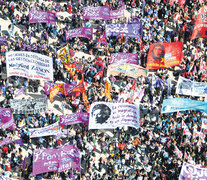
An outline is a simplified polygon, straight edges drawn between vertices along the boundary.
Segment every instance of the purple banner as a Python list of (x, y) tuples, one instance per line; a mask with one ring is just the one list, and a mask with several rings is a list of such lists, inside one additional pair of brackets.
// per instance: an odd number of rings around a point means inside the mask
[[(52, 88), (56, 85), (61, 84), (59, 83), (55, 83), (45, 82), (44, 85), (45, 94), (48, 95), (49, 95), (51, 88)], [(67, 95), (71, 95), (74, 93), (70, 92), (71, 89), (75, 87), (75, 85), (73, 84), (64, 84), (64, 88), (66, 96)], [(60, 93), (58, 94), (63, 94), (61, 93)]]
[(29, 13), (29, 23), (48, 23), (54, 25), (56, 25), (56, 13), (48, 12), (49, 11), (36, 10), (34, 6)]
[(123, 63), (134, 64), (138, 64), (138, 54), (128, 53), (112, 53), (111, 55), (110, 64), (119, 63), (119, 64)]
[(111, 10), (110, 13), (110, 18), (113, 19), (124, 18), (125, 16), (124, 11), (126, 10), (123, 8), (123, 7), (116, 10)]
[[(9, 108), (0, 108), (0, 122), (3, 127), (2, 123), (5, 124), (9, 122), (12, 118), (12, 116), (11, 109)], [(9, 129), (13, 130), (13, 126), (12, 126), (7, 129)]]
[(121, 35), (133, 38), (138, 38), (142, 36), (142, 24), (141, 22), (138, 22), (134, 23), (128, 23), (112, 24), (106, 24), (105, 27), (106, 36), (123, 36)]
[(62, 126), (76, 124), (82, 123), (84, 124), (88, 124), (89, 122), (89, 113), (86, 113), (80, 112), (78, 113), (70, 114), (66, 115), (62, 115), (60, 116), (60, 120), (59, 125)]
[(0, 123), (0, 127), (5, 130), (5, 129), (9, 128), (7, 129), (14, 130), (15, 122), (13, 118), (12, 119), (5, 123)]
[(109, 20), (110, 18), (110, 7), (108, 6), (101, 6), (97, 7), (83, 7), (83, 19), (99, 20)]
[(78, 28), (70, 30), (66, 33), (66, 40), (74, 37), (83, 37), (87, 38), (92, 39), (93, 35), (93, 28), (88, 27), (84, 27), (82, 28)]
[(184, 162), (180, 173), (179, 180), (189, 179), (192, 180), (199, 180), (197, 179), (202, 180), (207, 179), (207, 168), (200, 168), (193, 165), (189, 164), (185, 162)]
[(45, 149), (35, 150), (33, 156), (33, 175), (40, 174), (46, 172), (54, 171), (57, 172), (61, 172), (67, 169), (73, 168), (78, 170), (79, 172), (80, 170), (80, 151), (75, 146), (71, 145), (66, 145), (68, 146), (64, 146), (58, 149)]
[(8, 46), (8, 45), (7, 41), (6, 36), (2, 36), (4, 37), (0, 37), (0, 45), (3, 45)]
[(23, 142), (22, 139), (18, 139), (14, 141), (16, 142), (15, 143), (21, 146), (23, 146)]
[(0, 143), (0, 147), (5, 145), (10, 144), (13, 142), (8, 136), (7, 138), (3, 139)]
[(15, 97), (19, 97), (18, 96), (23, 94), (24, 96), (25, 92), (25, 88), (23, 86), (22, 88), (16, 91), (14, 95)]

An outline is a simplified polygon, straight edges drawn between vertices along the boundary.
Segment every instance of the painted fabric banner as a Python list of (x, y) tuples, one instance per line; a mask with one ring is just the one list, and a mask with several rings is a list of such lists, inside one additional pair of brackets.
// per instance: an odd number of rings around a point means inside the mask
[(191, 39), (192, 40), (198, 38), (207, 38), (207, 15), (206, 17), (207, 11), (207, 5), (203, 6), (199, 9), (196, 22), (194, 28), (193, 33)]
[(120, 64), (123, 63), (134, 64), (138, 64), (138, 54), (128, 53), (112, 53), (111, 55), (110, 64), (114, 64), (116, 63)]
[(32, 79), (44, 80), (53, 81), (53, 63), (52, 58), (38, 53), (22, 51), (11, 51), (6, 53), (6, 61), (7, 73), (7, 77), (13, 76), (17, 76), (24, 77)]
[(8, 42), (7, 41), (6, 36), (2, 36), (4, 37), (0, 37), (0, 45), (8, 46)]
[(110, 77), (110, 75), (117, 76), (121, 75), (119, 74), (121, 73), (125, 75), (126, 76), (127, 76), (131, 77), (136, 78), (140, 76), (146, 77), (147, 75), (147, 70), (146, 70), (142, 67), (138, 65), (130, 64), (111, 64), (113, 65), (109, 65), (108, 68), (107, 73), (107, 77)]
[(92, 104), (90, 108), (89, 125), (89, 129), (113, 129), (117, 127), (130, 126), (135, 128), (139, 128), (139, 121), (140, 115), (139, 106), (135, 105), (136, 104), (120, 103), (111, 103), (101, 102), (97, 102)]
[(11, 108), (11, 112), (14, 114), (34, 114), (39, 113), (46, 112), (47, 106), (47, 101), (46, 103), (47, 99), (45, 98), (41, 98), (37, 99), (11, 99), (10, 102)]
[(184, 162), (182, 166), (181, 172), (180, 173), (179, 180), (188, 180), (186, 179), (195, 180), (203, 180), (207, 179), (207, 168), (200, 168), (194, 165)]
[(70, 58), (69, 47), (67, 44), (66, 46), (62, 48), (57, 51), (58, 57), (63, 64), (67, 64), (71, 61)]
[(177, 94), (193, 96), (198, 96), (205, 97), (207, 93), (207, 83), (195, 82), (188, 79), (184, 78), (180, 76), (178, 82), (177, 86), (176, 91)]
[(57, 135), (59, 132), (59, 126), (58, 122), (57, 122), (53, 124), (42, 128), (32, 128), (28, 129), (29, 134), (30, 138), (41, 137), (46, 136)]
[(0, 147), (5, 145), (10, 144), (13, 142), (8, 136), (7, 138), (3, 139), (0, 143)]
[[(9, 108), (0, 108), (0, 123), (2, 128), (4, 127), (2, 126), (9, 128), (7, 129), (13, 130), (14, 126), (12, 126), (12, 125), (8, 127), (8, 125), (12, 123), (9, 122), (13, 119), (12, 116), (11, 109)], [(8, 122), (9, 124), (7, 124)]]
[(122, 36), (122, 35), (127, 37), (134, 38), (138, 38), (142, 36), (142, 24), (141, 22), (137, 22), (135, 23), (130, 23), (108, 24), (105, 25), (105, 29), (106, 37), (111, 36)]
[(103, 6), (95, 7), (90, 6), (86, 7), (83, 7), (83, 14), (82, 12), (83, 19), (99, 20), (109, 20), (110, 18), (110, 7), (108, 6)]
[(32, 174), (34, 175), (39, 174), (46, 172), (50, 172), (52, 171), (57, 172), (61, 172), (65, 170), (70, 169), (72, 168), (77, 170), (80, 171), (80, 151), (79, 149), (72, 145), (67, 145), (57, 149), (45, 149), (35, 150), (33, 156), (33, 170)]
[(87, 27), (81, 27), (83, 28), (78, 28), (70, 30), (66, 33), (66, 40), (74, 37), (84, 37), (90, 39), (94, 38), (93, 37), (93, 28)]
[(122, 7), (116, 10), (111, 10), (110, 13), (110, 19), (114, 19), (123, 18), (125, 17), (125, 9), (126, 8)]
[(164, 99), (162, 107), (161, 113), (168, 113), (180, 111), (193, 110), (201, 111), (207, 113), (207, 102), (192, 100), (184, 98), (172, 98), (168, 99)]
[(183, 55), (182, 51), (183, 47), (183, 42), (173, 42), (171, 43), (155, 43), (151, 44), (149, 49), (147, 61), (147, 69), (158, 69), (162, 68), (173, 67), (179, 65), (181, 61)]
[(84, 124), (88, 124), (89, 120), (89, 113), (86, 113), (81, 112), (72, 114), (64, 115), (60, 115), (60, 120), (59, 125), (62, 126), (76, 124), (82, 123)]
[(36, 10), (35, 6), (33, 6), (33, 7), (29, 12), (29, 23), (48, 23), (54, 25), (56, 25), (56, 13), (53, 13), (48, 11)]

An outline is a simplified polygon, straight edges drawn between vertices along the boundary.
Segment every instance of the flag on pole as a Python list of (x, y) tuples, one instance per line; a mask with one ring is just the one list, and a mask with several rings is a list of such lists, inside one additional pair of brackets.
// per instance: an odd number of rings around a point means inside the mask
[(111, 92), (111, 86), (109, 82), (107, 81), (109, 80), (106, 80), (105, 89), (105, 96), (112, 102), (113, 101), (111, 97), (110, 90)]
[(69, 47), (67, 44), (66, 46), (62, 48), (57, 51), (58, 57), (61, 61), (63, 64), (67, 64), (70, 63), (70, 58)]
[(179, 159), (182, 159), (183, 153), (179, 150), (177, 146), (175, 145), (174, 153), (176, 154)]

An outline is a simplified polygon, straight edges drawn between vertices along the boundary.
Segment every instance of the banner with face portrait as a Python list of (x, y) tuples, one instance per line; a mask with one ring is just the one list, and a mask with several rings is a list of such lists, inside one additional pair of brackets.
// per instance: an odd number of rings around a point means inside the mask
[(156, 69), (172, 67), (179, 65), (182, 59), (183, 54), (182, 53), (183, 46), (183, 42), (174, 42), (170, 43), (155, 43), (151, 44), (149, 49), (147, 61), (147, 69)]
[(122, 103), (117, 103), (101, 102), (97, 102), (92, 104), (90, 108), (89, 125), (89, 129), (113, 129), (117, 127), (130, 126), (130, 127), (139, 128), (139, 123), (140, 113), (139, 108), (138, 106), (134, 104)]
[(207, 168), (200, 168), (194, 165), (184, 162), (182, 166), (181, 172), (180, 173), (179, 180), (203, 180), (207, 179)]
[(11, 112), (14, 114), (31, 114), (42, 113), (46, 112), (47, 108), (47, 103), (46, 98), (41, 98), (37, 99), (11, 99), (10, 102), (11, 108)]
[(198, 12), (197, 18), (194, 28), (193, 33), (191, 39), (192, 40), (198, 38), (207, 38), (207, 5), (206, 5), (202, 7), (201, 7), (199, 11)]
[(53, 81), (53, 63), (52, 58), (38, 53), (22, 51), (14, 51), (10, 52), (7, 52), (6, 55), (6, 61), (7, 73), (7, 77), (13, 76), (17, 76), (24, 77), (32, 79), (43, 80)]
[(111, 56), (110, 60), (110, 64), (116, 64), (114, 63), (119, 64), (123, 63), (134, 64), (138, 64), (138, 54), (128, 53), (112, 53)]
[(177, 94), (193, 96), (198, 96), (205, 97), (207, 94), (207, 83), (197, 82), (192, 81), (188, 79), (184, 78), (180, 76), (178, 82), (177, 86), (176, 91)]

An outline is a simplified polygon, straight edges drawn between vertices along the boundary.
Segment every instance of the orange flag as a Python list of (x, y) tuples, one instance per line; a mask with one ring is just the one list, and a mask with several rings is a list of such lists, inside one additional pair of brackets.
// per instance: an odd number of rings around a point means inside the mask
[(105, 95), (112, 103), (111, 93), (110, 95), (111, 87), (110, 83), (106, 80), (105, 89)]
[(53, 102), (53, 98), (60, 92), (64, 94), (64, 84), (58, 84), (56, 85), (52, 88), (51, 88), (49, 96), (51, 102)]

